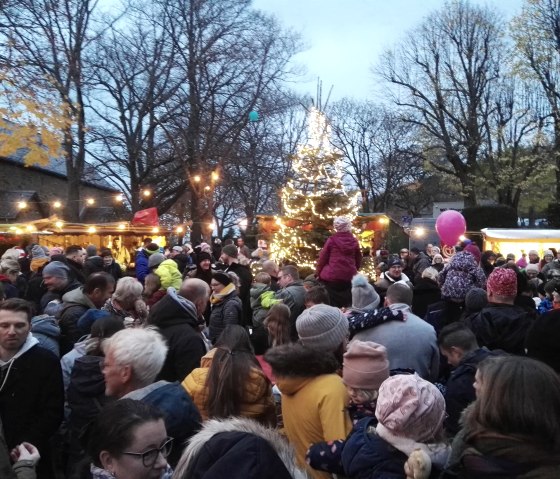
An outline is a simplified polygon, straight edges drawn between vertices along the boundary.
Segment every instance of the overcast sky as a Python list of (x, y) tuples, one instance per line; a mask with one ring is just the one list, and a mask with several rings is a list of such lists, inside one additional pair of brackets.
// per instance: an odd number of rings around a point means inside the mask
[[(426, 15), (444, 5), (444, 0), (253, 0), (254, 7), (276, 16), (284, 26), (292, 28), (302, 34), (305, 42), (309, 48), (296, 56), (295, 60), (306, 67), (307, 72), (302, 84), (296, 87), (302, 92), (315, 96), (316, 86), (318, 76), (323, 82), (323, 101), (332, 85), (332, 100), (348, 96), (359, 98), (372, 98), (374, 79), (370, 71), (381, 53), (401, 39), (404, 33), (419, 24)], [(473, 0), (477, 3), (494, 7), (508, 19), (520, 11), (523, 0)]]

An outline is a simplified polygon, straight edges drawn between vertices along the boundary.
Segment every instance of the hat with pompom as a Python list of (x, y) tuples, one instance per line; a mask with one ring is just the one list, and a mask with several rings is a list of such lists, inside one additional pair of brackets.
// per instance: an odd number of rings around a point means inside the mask
[(352, 279), (352, 287), (351, 291), (352, 295), (352, 309), (362, 311), (376, 309), (380, 302), (380, 298), (374, 287), (369, 283), (367, 277), (362, 274), (356, 274)]

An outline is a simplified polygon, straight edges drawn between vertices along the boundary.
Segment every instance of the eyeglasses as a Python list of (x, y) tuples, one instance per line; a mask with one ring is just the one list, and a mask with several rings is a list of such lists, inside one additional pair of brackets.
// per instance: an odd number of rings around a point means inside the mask
[(161, 447), (152, 449), (142, 453), (130, 452), (124, 452), (121, 454), (134, 456), (141, 457), (144, 467), (148, 468), (152, 468), (155, 464), (160, 453), (164, 458), (167, 458), (171, 452), (173, 443), (173, 438), (167, 438)]

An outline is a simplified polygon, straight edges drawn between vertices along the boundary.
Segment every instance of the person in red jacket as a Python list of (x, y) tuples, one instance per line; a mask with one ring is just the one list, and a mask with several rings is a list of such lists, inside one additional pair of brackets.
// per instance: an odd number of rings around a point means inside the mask
[(316, 271), (318, 277), (325, 286), (329, 294), (332, 306), (341, 307), (346, 307), (352, 305), (351, 288), (351, 282), (352, 278), (357, 272), (361, 265), (362, 257), (358, 241), (353, 235), (351, 231), (352, 224), (350, 219), (345, 217), (338, 217), (334, 219), (333, 225), (336, 232), (328, 239), (320, 253)]

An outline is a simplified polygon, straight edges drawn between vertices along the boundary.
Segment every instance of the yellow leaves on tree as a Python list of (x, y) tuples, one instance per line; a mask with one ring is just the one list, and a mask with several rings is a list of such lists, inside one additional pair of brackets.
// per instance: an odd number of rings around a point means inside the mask
[(47, 166), (53, 158), (60, 158), (65, 154), (62, 147), (63, 133), (71, 115), (65, 115), (65, 107), (28, 89), (20, 87), (17, 82), (5, 75), (0, 75), (0, 85), (2, 89), (0, 104), (0, 156), (7, 157), (24, 152), (24, 163), (28, 166), (34, 165)]

